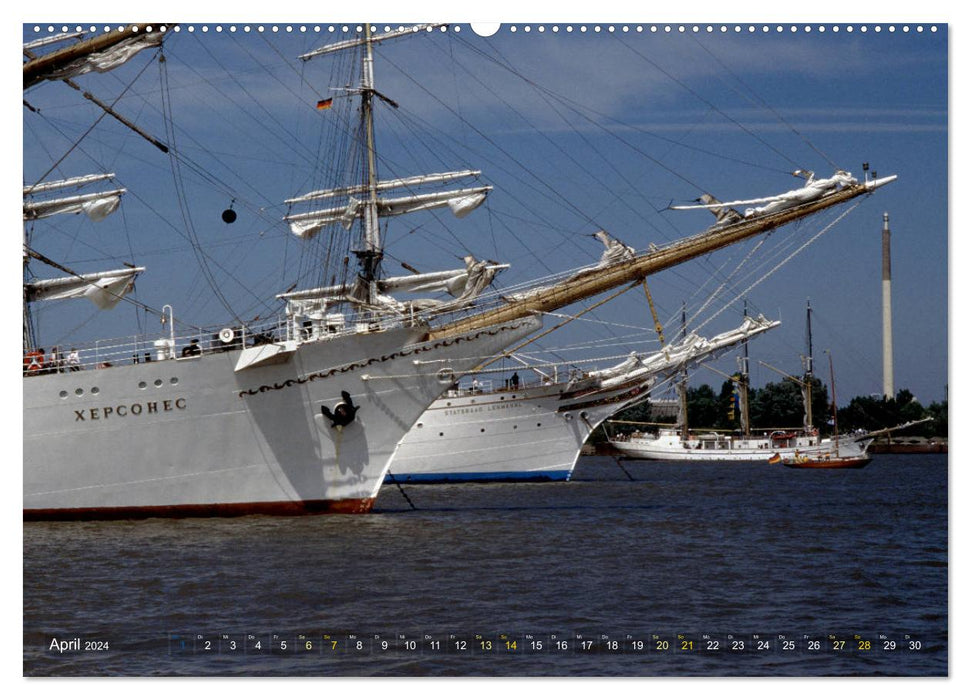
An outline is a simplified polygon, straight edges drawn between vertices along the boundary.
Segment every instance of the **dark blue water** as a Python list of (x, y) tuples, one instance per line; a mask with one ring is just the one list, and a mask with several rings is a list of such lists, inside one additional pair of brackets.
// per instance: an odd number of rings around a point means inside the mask
[(308, 675), (383, 676), (480, 675), (543, 676), (748, 675), (947, 675), (948, 491), (947, 456), (879, 455), (864, 470), (803, 471), (762, 464), (692, 466), (583, 457), (571, 483), (409, 486), (404, 489), (414, 509), (395, 486), (384, 486), (373, 513), (364, 516), (272, 517), (24, 524), (24, 674), (29, 675)]

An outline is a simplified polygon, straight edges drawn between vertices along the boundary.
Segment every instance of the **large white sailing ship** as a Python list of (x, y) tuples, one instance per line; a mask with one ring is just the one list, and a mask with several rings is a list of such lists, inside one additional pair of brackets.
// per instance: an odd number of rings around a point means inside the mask
[[(311, 288), (278, 295), (286, 310), (278, 321), (238, 322), (177, 334), (172, 308), (159, 314), (168, 320), (168, 332), (75, 346), (40, 359), (29, 308), (48, 299), (85, 297), (106, 308), (124, 298), (141, 267), (87, 274), (53, 261), (35, 246), (32, 225), (45, 212), (86, 213), (98, 219), (112, 212), (123, 192), (98, 192), (89, 200), (38, 207), (41, 181), (25, 187), (24, 518), (87, 518), (266, 513), (362, 512), (370, 509), (398, 443), (425, 410), (456, 378), (540, 327), (538, 315), (590, 297), (872, 192), (895, 177), (857, 181), (846, 174), (836, 182), (766, 211), (722, 221), (700, 234), (637, 254), (625, 255), (509, 293), (477, 299), (503, 265), (468, 258), (464, 269), (399, 277), (382, 276), (381, 219), (445, 207), (461, 218), (484, 201), (488, 185), (419, 193), (417, 188), (477, 175), (473, 170), (380, 180), (376, 169), (373, 100), (392, 101), (374, 88), (374, 46), (413, 31), (408, 29), (375, 35), (367, 24), (358, 36), (304, 55), (304, 59), (352, 49), (361, 51), (359, 84), (341, 89), (358, 99), (360, 123), (348, 140), (361, 166), (357, 181), (344, 181), (290, 201), (291, 206), (331, 199), (333, 206), (287, 215), (292, 232), (304, 240), (331, 228), (359, 228), (358, 272)], [(114, 32), (36, 57), (37, 45), (25, 49), (24, 90), (43, 81), (62, 81), (72, 87), (76, 71), (107, 70), (135, 54), (139, 40), (157, 48), (159, 35), (141, 31), (116, 37)], [(37, 261), (61, 271), (62, 277), (38, 281), (29, 265)], [(432, 290), (450, 294), (448, 300), (403, 299), (404, 292), (424, 294)], [(150, 139), (103, 102), (105, 112)]]
[[(24, 446), (24, 518), (43, 519), (368, 511), (376, 496), (395, 445), (431, 401), (461, 373), (541, 326), (533, 317), (429, 339), (430, 325), (412, 315), (367, 313), (351, 316), (331, 310), (325, 315), (293, 301), (278, 324), (222, 328), (210, 347), (199, 347), (197, 339), (176, 336), (173, 322), (168, 336), (104, 342), (42, 357), (31, 337), (29, 305), (51, 299), (88, 298), (103, 308), (117, 305), (143, 268), (82, 275), (66, 269), (67, 276), (51, 280), (25, 279)], [(363, 270), (353, 284), (353, 305), (362, 310), (373, 304), (386, 282), (376, 277), (381, 252), (377, 218), (454, 201), (447, 193), (429, 201), (401, 198), (401, 211), (379, 210), (378, 183), (370, 166), (362, 206), (343, 217), (347, 224), (364, 221)], [(42, 78), (72, 80), (77, 59), (104, 69), (134, 55), (133, 47), (157, 46), (160, 34), (129, 36), (120, 45), (110, 43), (111, 33), (24, 63), (25, 88)], [(37, 195), (66, 187), (76, 189), (105, 178), (96, 176), (25, 187), (24, 222), (58, 214), (82, 212), (100, 221), (117, 208), (123, 189), (38, 201)], [(471, 274), (483, 287), (496, 271), (470, 263), (469, 269), (438, 273), (438, 285), (451, 284), (459, 305), (474, 295), (467, 283)], [(368, 104), (374, 92), (368, 63), (360, 90), (366, 142), (364, 156), (373, 166), (373, 128)], [(42, 259), (25, 234), (25, 272), (28, 261)], [(369, 63), (372, 38), (358, 40)]]

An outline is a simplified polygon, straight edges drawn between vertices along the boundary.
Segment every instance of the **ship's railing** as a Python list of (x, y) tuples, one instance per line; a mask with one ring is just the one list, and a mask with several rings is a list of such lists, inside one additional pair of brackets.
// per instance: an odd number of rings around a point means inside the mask
[(190, 328), (173, 333), (141, 334), (33, 349), (25, 353), (23, 371), (26, 376), (106, 368), (111, 366), (182, 359), (205, 354), (225, 352), (255, 345), (287, 341), (300, 343), (325, 340), (351, 334), (384, 331), (419, 322), (414, 316), (349, 314), (330, 314), (320, 319), (310, 319), (283, 315), (257, 323), (223, 326)]
[(27, 376), (107, 368), (111, 366), (186, 359), (204, 354), (225, 352), (249, 346), (289, 339), (291, 330), (288, 320), (282, 317), (257, 324), (208, 328), (192, 328), (174, 333), (143, 334), (35, 349), (25, 354), (23, 372)]
[(575, 363), (564, 362), (539, 365), (532, 367), (524, 367), (520, 366), (485, 370), (489, 378), (484, 378), (478, 374), (466, 375), (447, 392), (451, 397), (506, 392), (552, 385), (567, 381), (576, 381), (588, 376), (587, 372), (577, 367)]

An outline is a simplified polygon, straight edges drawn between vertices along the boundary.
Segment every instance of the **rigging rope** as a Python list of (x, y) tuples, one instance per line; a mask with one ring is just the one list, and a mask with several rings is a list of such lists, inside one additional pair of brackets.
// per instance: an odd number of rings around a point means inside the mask
[[(715, 299), (728, 284), (732, 278), (751, 258), (762, 246), (769, 238), (770, 234), (760, 239), (757, 243), (739, 263), (716, 290), (712, 292), (702, 305), (697, 309), (687, 321), (690, 325)], [(729, 304), (735, 301), (740, 297), (736, 296)], [(702, 328), (706, 324), (702, 324), (697, 327)]]
[(813, 236), (806, 241), (788, 256), (732, 300), (698, 326), (700, 328), (704, 326), (723, 312), (729, 306), (737, 301), (759, 284), (773, 274), (816, 240), (828, 231), (859, 206), (861, 202), (858, 201), (850, 206), (846, 211), (842, 212), (839, 216)]
[(617, 36), (616, 39), (629, 50), (687, 91), (693, 96), (702, 102), (756, 140), (794, 166), (798, 168), (798, 164), (793, 161), (786, 155), (770, 144), (762, 138), (722, 111), (716, 106), (679, 79), (672, 75), (662, 68), (657, 63)]
[(207, 257), (202, 251), (188, 208), (180, 166), (180, 160), (175, 155), (176, 147), (174, 123), (171, 111), (171, 100), (169, 94), (168, 75), (165, 62), (161, 60), (159, 66), (162, 85), (161, 93), (163, 109), (166, 117), (165, 125), (168, 136), (168, 141), (171, 146), (169, 157), (174, 184), (176, 189), (179, 208), (197, 260), (203, 273), (207, 279), (214, 294), (235, 322), (242, 325), (243, 323), (220, 290), (212, 273), (208, 266)]
[(780, 122), (791, 130), (793, 134), (797, 136), (810, 148), (829, 163), (835, 169), (839, 169), (839, 165), (820, 149), (813, 144), (810, 140), (793, 126), (786, 121), (783, 116), (764, 100), (747, 84), (705, 46), (703, 42), (699, 41), (696, 37), (692, 37), (698, 46), (703, 50), (717, 62), (719, 66), (725, 70), (753, 95), (756, 99), (754, 100), (745, 93), (735, 90), (736, 93), (746, 98), (751, 102), (757, 102), (777, 118)]
[(472, 45), (468, 44), (469, 48), (508, 71), (535, 88), (550, 95), (567, 105), (592, 124), (653, 161), (660, 167), (676, 177), (698, 189), (703, 190), (700, 186), (690, 181), (682, 175), (662, 163), (652, 158), (634, 145), (609, 131), (604, 127), (583, 113), (585, 111), (589, 113), (608, 120), (631, 131), (645, 134), (662, 141), (720, 159), (735, 162), (756, 168), (776, 172), (788, 172), (703, 149), (686, 145), (678, 141), (662, 136), (643, 128), (620, 120), (563, 96), (534, 82), (511, 67), (503, 64)]
[(505, 359), (518, 350), (538, 340), (569, 323), (576, 318), (585, 314), (593, 310), (619, 296), (631, 289), (637, 286), (640, 282), (635, 282), (630, 285), (619, 290), (608, 296), (557, 325), (494, 357), (490, 360), (478, 366), (474, 371), (476, 371), (493, 363), (501, 359)]
[[(468, 76), (489, 92), (496, 102), (500, 102), (512, 111), (538, 135), (572, 163), (591, 180), (598, 183), (608, 192), (615, 191), (596, 176), (595, 170), (577, 160), (569, 150), (564, 148), (549, 136), (548, 130), (539, 129), (522, 111), (517, 109), (499, 93), (486, 85), (476, 72), (464, 67), (450, 52), (449, 56), (453, 66), (463, 67)], [(611, 170), (629, 187), (631, 192), (641, 196), (640, 190), (617, 168), (615, 164), (604, 156), (601, 150), (593, 146), (585, 135), (569, 122), (551, 101), (546, 93), (537, 90), (538, 95), (557, 115), (568, 128)], [(657, 230), (656, 226), (624, 198), (618, 195), (617, 198), (649, 226)], [(586, 218), (586, 222), (599, 228), (603, 228), (593, 217), (580, 213)]]
[[(589, 108), (584, 105), (582, 107), (573, 101), (552, 91), (534, 82), (510, 65), (506, 58), (502, 61), (485, 53), (467, 41), (461, 40), (469, 49), (514, 75), (535, 90), (544, 101), (577, 136), (593, 149), (595, 153), (631, 187), (632, 191), (639, 194), (639, 189), (631, 183), (620, 173), (609, 159), (603, 158), (600, 149), (593, 148), (586, 136), (569, 122), (561, 111), (554, 104), (551, 100), (561, 103), (609, 136), (618, 140), (659, 165), (681, 179), (691, 184), (698, 189), (703, 189), (698, 185), (692, 183), (675, 171), (629, 142), (619, 137), (616, 133), (609, 131), (601, 124), (585, 114), (584, 110), (623, 125), (627, 128), (646, 133), (652, 136), (657, 136), (649, 132), (626, 124)], [(529, 120), (494, 91), (489, 90), (495, 99), (504, 103), (529, 125)], [(649, 226), (660, 233), (660, 229), (651, 221), (638, 212), (637, 212), (642, 220)], [(661, 218), (678, 236), (680, 233), (671, 220), (666, 217)], [(488, 89), (476, 73), (466, 69), (470, 76), (480, 84)], [(537, 133), (558, 148), (544, 131), (533, 127)], [(628, 199), (617, 193), (614, 199), (630, 207)], [(674, 145), (689, 148), (679, 141), (663, 138), (661, 139)], [(708, 270), (708, 263), (704, 260), (699, 260), (695, 263)], [(756, 167), (760, 166), (736, 159), (732, 160)], [(709, 270), (710, 275), (714, 277), (718, 274), (717, 270)], [(673, 274), (682, 277), (682, 273), (676, 270)], [(590, 177), (589, 168), (583, 168)], [(492, 51), (501, 56), (493, 46)], [(599, 182), (594, 174), (593, 179)], [(652, 209), (657, 210), (648, 202)], [(603, 207), (609, 207), (612, 202)], [(511, 197), (517, 201), (515, 195)], [(718, 111), (715, 107), (712, 111)], [(592, 221), (592, 217), (586, 217)]]
[[(56, 161), (52, 165), (41, 177), (36, 180), (35, 185), (41, 182), (63, 162), (68, 156), (94, 129), (109, 113), (103, 111), (98, 117), (84, 133), (76, 139), (69, 149)], [(149, 61), (124, 88), (121, 92), (110, 105), (113, 108), (121, 99), (148, 68), (152, 61)], [(156, 52), (156, 56), (161, 53), (161, 48)]]
[[(577, 215), (595, 225), (597, 225), (591, 220), (571, 202), (533, 173), (521, 160), (497, 143), (473, 124), (464, 122), (483, 139), (493, 147), (511, 160), (517, 166), (537, 180), (549, 193), (553, 198), (574, 211)], [(461, 115), (455, 112), (455, 110), (426, 88), (409, 73), (393, 62), (385, 57), (385, 61), (393, 67), (441, 106), (458, 119), (462, 120)]]

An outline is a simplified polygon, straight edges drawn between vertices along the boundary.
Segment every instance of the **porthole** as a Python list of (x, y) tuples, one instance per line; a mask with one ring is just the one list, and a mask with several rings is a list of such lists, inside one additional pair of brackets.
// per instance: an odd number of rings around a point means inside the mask
[(91, 391), (92, 394), (96, 395), (100, 393), (100, 389), (97, 387), (92, 387), (90, 391)]
[(439, 436), (442, 437), (444, 436), (444, 433), (443, 432), (439, 432)]
[(423, 427), (423, 423), (420, 422), (416, 424), (418, 428), (422, 428)]
[(154, 385), (157, 387), (161, 387), (163, 383), (161, 379), (157, 379), (154, 381)]
[(77, 396), (81, 396), (84, 394), (84, 390), (82, 388), (78, 388), (74, 391)]
[(138, 384), (138, 388), (144, 390), (147, 386), (146, 382), (144, 381), (140, 381)]
[(170, 380), (170, 384), (172, 385), (176, 385), (179, 383), (179, 379), (175, 377), (172, 377)]
[(59, 393), (60, 398), (64, 399), (68, 397), (68, 392), (64, 390), (61, 390)]

